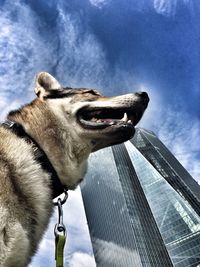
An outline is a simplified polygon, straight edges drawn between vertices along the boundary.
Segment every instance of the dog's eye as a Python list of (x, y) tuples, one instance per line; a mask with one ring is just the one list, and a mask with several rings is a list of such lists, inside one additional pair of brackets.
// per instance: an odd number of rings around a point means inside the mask
[(101, 94), (97, 91), (93, 89), (90, 89), (84, 92), (85, 93), (89, 93), (96, 96), (101, 96)]

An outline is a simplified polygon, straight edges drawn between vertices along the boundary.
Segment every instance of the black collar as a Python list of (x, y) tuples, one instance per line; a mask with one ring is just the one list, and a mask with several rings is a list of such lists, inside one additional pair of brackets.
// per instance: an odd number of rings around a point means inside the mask
[(39, 162), (43, 169), (51, 175), (52, 195), (52, 199), (56, 198), (57, 197), (65, 191), (66, 189), (61, 183), (57, 174), (55, 170), (44, 151), (42, 149), (33, 138), (26, 133), (22, 125), (18, 123), (13, 122), (9, 120), (4, 121), (1, 125), (9, 129), (19, 137), (25, 139), (27, 143), (29, 143), (33, 146), (34, 156), (35, 154), (35, 159)]

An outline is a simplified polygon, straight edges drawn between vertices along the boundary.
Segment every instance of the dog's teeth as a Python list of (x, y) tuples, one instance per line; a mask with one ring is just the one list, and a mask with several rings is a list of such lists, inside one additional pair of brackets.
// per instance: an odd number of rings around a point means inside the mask
[(131, 120), (128, 120), (129, 125), (131, 122), (132, 124)]
[(127, 113), (124, 113), (124, 117), (120, 120), (126, 122), (128, 121), (128, 118)]
[(99, 123), (103, 122), (101, 121), (103, 120), (99, 119), (93, 117), (91, 120), (91, 122)]

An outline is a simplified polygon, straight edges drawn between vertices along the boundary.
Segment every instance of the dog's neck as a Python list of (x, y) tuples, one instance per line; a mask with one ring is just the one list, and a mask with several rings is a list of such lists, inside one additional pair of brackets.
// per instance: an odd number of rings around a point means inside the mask
[(70, 189), (74, 189), (80, 181), (84, 175), (86, 171), (87, 167), (87, 159), (89, 155), (90, 151), (87, 144), (81, 143), (77, 136), (72, 134), (72, 129), (67, 129), (63, 123), (55, 115), (49, 108), (46, 103), (36, 99), (30, 104), (25, 106), (21, 109), (17, 111), (12, 112), (8, 115), (8, 119), (13, 121), (22, 125), (27, 134), (31, 136), (39, 145), (44, 151), (54, 168), (60, 180), (63, 185)]
[(51, 177), (51, 184), (50, 182), (52, 189), (52, 197), (53, 199), (57, 197), (65, 191), (63, 190), (67, 190), (69, 188), (64, 188), (60, 181), (60, 180), (54, 168), (45, 153), (41, 148), (35, 141), (35, 140), (28, 135), (21, 124), (8, 120), (7, 120), (1, 124), (3, 126), (10, 130), (19, 137), (24, 139), (27, 143), (31, 145), (33, 152), (35, 160), (39, 163), (43, 170), (49, 173)]

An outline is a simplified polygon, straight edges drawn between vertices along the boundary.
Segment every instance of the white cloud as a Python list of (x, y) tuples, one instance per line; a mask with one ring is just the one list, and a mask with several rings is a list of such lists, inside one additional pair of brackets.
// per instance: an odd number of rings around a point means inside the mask
[(59, 22), (58, 33), (60, 39), (59, 58), (57, 69), (58, 76), (62, 80), (64, 84), (69, 84), (72, 86), (79, 86), (86, 87), (101, 86), (102, 83), (105, 83), (107, 66), (103, 49), (93, 34), (88, 31), (86, 26), (83, 32), (83, 23), (80, 18), (75, 15), (71, 15), (63, 11), (62, 2), (58, 8), (58, 18)]
[(89, 0), (89, 1), (92, 5), (97, 7), (100, 8), (101, 8), (109, 2), (111, 0)]
[[(38, 255), (40, 256), (35, 256), (29, 266), (30, 267), (38, 267), (38, 266), (42, 267), (51, 266), (55, 266), (55, 243), (54, 238), (51, 238), (50, 239), (46, 237), (41, 241), (38, 251), (39, 253)], [(52, 230), (52, 237), (53, 237), (53, 228)]]
[(153, 4), (156, 11), (158, 13), (165, 16), (173, 16), (175, 15), (177, 10), (177, 6), (182, 2), (182, 4), (185, 4), (186, 8), (187, 6), (192, 13), (194, 11), (193, 6), (193, 4), (191, 0), (179, 0), (181, 1), (173, 0), (154, 0)]
[[(49, 54), (51, 54), (51, 47), (44, 43), (37, 29), (37, 22), (33, 12), (29, 6), (23, 4), (18, 1), (13, 2), (8, 0), (4, 5), (0, 13), (0, 73), (1, 95), (0, 106), (1, 110), (4, 110), (3, 115), (1, 112), (1, 117), (2, 119), (8, 109), (15, 108), (25, 102), (24, 101), (33, 97), (33, 84), (36, 73), (42, 70), (48, 70), (49, 66), (48, 62), (49, 60)], [(13, 19), (12, 13), (14, 10), (18, 19)], [(52, 64), (55, 59), (52, 55), (51, 60)]]
[(16, 109), (23, 104), (23, 99), (15, 99), (11, 101), (9, 101), (9, 96), (8, 98), (1, 96), (0, 97), (0, 109), (1, 111), (0, 116), (0, 120), (3, 120), (6, 116), (10, 110), (14, 110)]
[[(13, 3), (7, 0), (7, 5), (5, 6), (3, 11), (0, 12), (0, 22), (1, 26), (0, 31), (0, 57), (1, 61), (0, 66), (1, 71), (0, 80), (1, 84), (3, 85), (1, 89), (3, 91), (9, 91), (14, 94), (23, 94), (23, 91), (27, 91), (27, 86), (30, 86), (36, 71), (40, 69), (44, 69), (48, 67), (47, 61), (48, 57), (48, 51), (49, 49), (48, 44), (44, 44), (42, 39), (37, 31), (36, 23), (34, 14), (28, 6), (21, 4), (17, 2)], [(15, 8), (17, 12), (18, 19), (14, 20), (10, 14), (13, 8)]]
[(77, 253), (74, 253), (70, 261), (69, 266), (70, 267), (95, 267), (96, 265), (94, 258), (94, 257), (88, 254), (79, 252), (75, 252)]
[(170, 15), (174, 15), (176, 11), (177, 1), (178, 0), (154, 0), (154, 7), (157, 12), (157, 13), (168, 16)]

